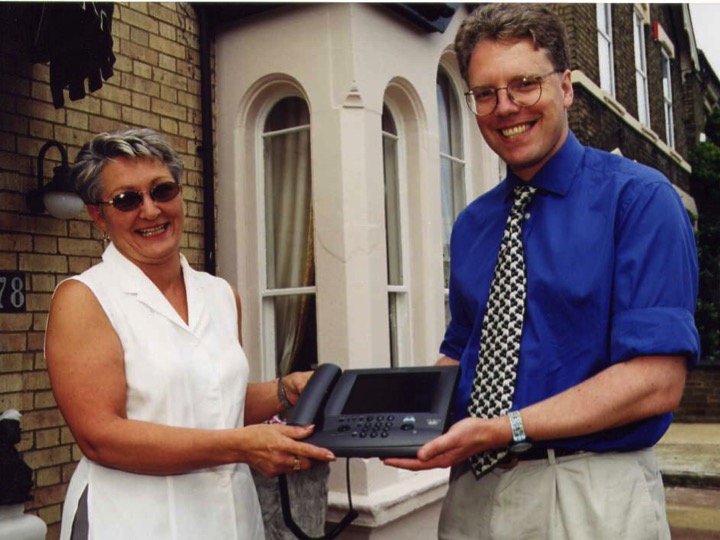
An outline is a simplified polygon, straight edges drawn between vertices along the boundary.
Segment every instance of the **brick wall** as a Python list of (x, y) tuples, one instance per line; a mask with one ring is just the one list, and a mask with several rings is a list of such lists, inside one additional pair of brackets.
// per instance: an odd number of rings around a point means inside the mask
[[(25, 193), (37, 187), (36, 162), (41, 145), (53, 138), (67, 147), (71, 162), (82, 144), (97, 132), (133, 127), (151, 127), (164, 133), (182, 156), (186, 169), (183, 194), (186, 206), (186, 231), (181, 248), (194, 267), (203, 268), (203, 220), (201, 164), (197, 151), (201, 136), (198, 31), (194, 10), (187, 3), (117, 3), (113, 19), (114, 52), (117, 58), (114, 75), (97, 91), (76, 102), (66, 99), (65, 108), (56, 110), (51, 103), (48, 65), (27, 63), (9, 38), (0, 41), (0, 270), (25, 272), (27, 279), (27, 313), (0, 314), (0, 412), (13, 407), (21, 411), (23, 435), (19, 448), (26, 462), (33, 468), (36, 487), (33, 500), (26, 507), (49, 524), (49, 538), (57, 538), (65, 489), (79, 452), (57, 409), (49, 385), (43, 353), (43, 334), (52, 290), (63, 277), (83, 271), (97, 261), (102, 252), (101, 236), (84, 212), (75, 219), (59, 220), (46, 215), (32, 215), (26, 208)], [(60, 156), (53, 148), (46, 155), (45, 174), (49, 175)]]
[(624, 156), (660, 170), (675, 184), (687, 191), (689, 190), (689, 174), (665, 153), (661, 151), (650, 141), (636, 131), (615, 115), (606, 114), (607, 106), (583, 88), (576, 86), (573, 106), (569, 113), (570, 127), (575, 132), (582, 143), (608, 151), (620, 148)]
[[(663, 171), (671, 181), (687, 191), (689, 175), (650, 141), (625, 123), (603, 103), (581, 87), (576, 85), (574, 102), (569, 114), (571, 128), (583, 143), (609, 151), (619, 148), (625, 156)], [(560, 16), (565, 21), (571, 55), (572, 68), (581, 70), (599, 86), (596, 13), (596, 4), (554, 4)], [(612, 4), (614, 52), (614, 63), (616, 86), (616, 100), (633, 116), (637, 115), (637, 98), (635, 82), (633, 29), (632, 24), (632, 4)], [(660, 44), (652, 39), (652, 29), (646, 26), (645, 31), (652, 129), (664, 141), (665, 135), (660, 56)], [(680, 155), (686, 156), (686, 147), (685, 127), (681, 121), (683, 108), (680, 61), (673, 63), (672, 75), (675, 99), (675, 121), (677, 150)], [(667, 6), (653, 6), (650, 18), (660, 20), (670, 37), (677, 40)]]
[(676, 412), (676, 420), (687, 422), (720, 422), (720, 366), (700, 367), (689, 373), (680, 407)]
[(565, 23), (571, 57), (571, 69), (580, 69), (599, 86), (600, 80), (598, 58), (597, 39), (596, 8), (595, 4), (585, 3), (569, 4), (555, 4), (554, 6)]

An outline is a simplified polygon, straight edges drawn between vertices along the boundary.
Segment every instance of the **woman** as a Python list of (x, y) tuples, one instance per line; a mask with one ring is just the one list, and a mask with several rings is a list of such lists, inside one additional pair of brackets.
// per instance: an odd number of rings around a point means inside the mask
[(180, 182), (183, 168), (178, 155), (160, 135), (150, 129), (98, 135), (80, 151), (71, 172), (92, 219), (110, 241), (102, 263), (58, 285), (51, 304), (46, 335), (47, 365), (58, 406), (84, 455), (70, 483), (64, 509), (61, 539), (186, 539), (264, 539), (260, 509), (248, 465), (269, 476), (310, 468), (314, 460), (330, 461), (335, 458), (329, 451), (298, 441), (309, 435), (312, 429), (260, 423), (296, 402), (310, 373), (294, 373), (283, 379), (248, 385), (248, 364), (241, 346), (241, 310), (238, 294), (223, 280), (191, 269), (179, 250), (184, 221)]

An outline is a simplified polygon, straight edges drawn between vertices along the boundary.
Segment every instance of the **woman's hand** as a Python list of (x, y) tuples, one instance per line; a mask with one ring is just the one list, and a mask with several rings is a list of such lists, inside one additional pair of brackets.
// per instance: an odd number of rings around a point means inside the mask
[[(249, 425), (264, 422), (287, 409), (288, 405), (294, 406), (313, 372), (307, 372), (294, 372), (282, 378), (282, 382), (276, 379), (260, 383), (250, 383), (247, 388), (245, 414), (245, 425)], [(283, 403), (283, 396), (288, 401)], [(278, 385), (282, 384), (282, 388)]]
[(238, 432), (242, 434), (242, 460), (268, 477), (309, 469), (313, 466), (315, 461), (329, 462), (335, 460), (335, 456), (328, 450), (298, 441), (312, 434), (313, 426), (302, 427), (279, 424), (260, 424), (241, 428)]
[(304, 389), (313, 372), (309, 371), (304, 372), (294, 372), (282, 378), (287, 398), (292, 405), (296, 404), (300, 395)]

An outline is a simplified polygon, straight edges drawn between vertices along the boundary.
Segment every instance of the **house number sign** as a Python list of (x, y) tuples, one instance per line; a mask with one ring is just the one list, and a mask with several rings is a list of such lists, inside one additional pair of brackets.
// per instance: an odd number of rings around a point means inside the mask
[(26, 278), (24, 272), (12, 272), (0, 271), (0, 313), (17, 313), (26, 311)]

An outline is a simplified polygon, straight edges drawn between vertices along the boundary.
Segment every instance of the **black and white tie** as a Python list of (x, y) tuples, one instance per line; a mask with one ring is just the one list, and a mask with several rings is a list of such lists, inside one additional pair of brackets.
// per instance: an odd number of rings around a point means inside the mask
[[(526, 281), (522, 239), (522, 226), (526, 209), (536, 190), (534, 186), (520, 185), (514, 189), (515, 200), (509, 214), (498, 255), (486, 308), (480, 342), (479, 357), (468, 412), (471, 417), (491, 418), (505, 414), (512, 406), (525, 307)], [(508, 448), (487, 451), (473, 456), (470, 460), (475, 476), (479, 477), (488, 471), (507, 455)]]

